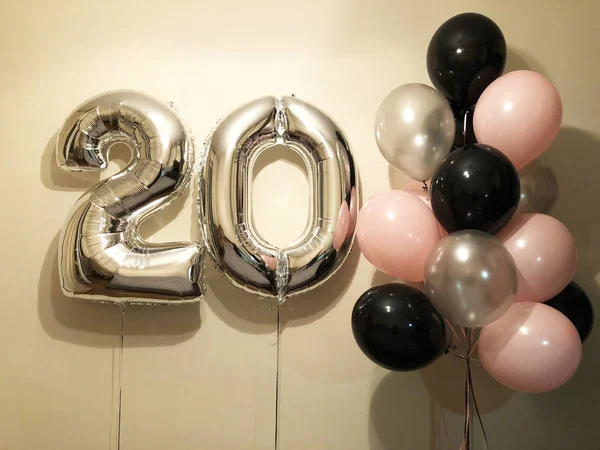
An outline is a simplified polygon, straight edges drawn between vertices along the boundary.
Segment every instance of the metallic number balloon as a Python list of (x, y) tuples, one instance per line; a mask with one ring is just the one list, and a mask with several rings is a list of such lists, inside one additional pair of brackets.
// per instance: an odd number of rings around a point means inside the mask
[(193, 138), (181, 121), (174, 109), (143, 94), (125, 91), (101, 95), (85, 103), (69, 116), (59, 133), (57, 143), (57, 162), (62, 169), (74, 172), (102, 171), (108, 167), (109, 148), (115, 143), (121, 142), (130, 146), (133, 151), (132, 161), (125, 169), (89, 190), (75, 204), (62, 230), (59, 247), (59, 265), (63, 291), (67, 295), (118, 303), (176, 303), (196, 301), (201, 294), (203, 249), (197, 243), (187, 242), (161, 244), (147, 243), (138, 234), (139, 224), (150, 215), (165, 207), (183, 192), (192, 177), (195, 146)]
[(537, 161), (533, 161), (519, 172), (520, 184), (520, 199), (516, 214), (529, 213), (540, 213), (549, 214), (552, 210), (558, 197), (559, 191), (558, 183), (555, 174), (551, 168), (543, 165)]
[(442, 239), (430, 254), (425, 265), (425, 292), (436, 309), (450, 322), (460, 326), (475, 328), (491, 323), (501, 317), (509, 308), (517, 291), (517, 270), (512, 256), (498, 239), (488, 234), (473, 230), (467, 230), (454, 233)]
[[(207, 144), (206, 160), (200, 174), (199, 214), (209, 253), (218, 267), (232, 283), (248, 291), (278, 298), (281, 303), (286, 297), (312, 288), (328, 279), (342, 264), (352, 246), (357, 214), (357, 172), (348, 144), (341, 131), (333, 121), (316, 108), (294, 97), (264, 97), (246, 104), (228, 116), (216, 127)], [(284, 249), (279, 249), (265, 241), (256, 230), (252, 214), (251, 191), (253, 167), (258, 157), (264, 150), (278, 144), (284, 145), (300, 155), (308, 168), (309, 184), (312, 188), (309, 217), (306, 229), (299, 238)]]
[(433, 88), (422, 84), (414, 83), (401, 86), (389, 93), (380, 105), (376, 118), (375, 129), (377, 144), (382, 154), (390, 164), (406, 173), (410, 178), (421, 181), (429, 180), (438, 166), (451, 150), (455, 136), (455, 120), (451, 107), (445, 98)]

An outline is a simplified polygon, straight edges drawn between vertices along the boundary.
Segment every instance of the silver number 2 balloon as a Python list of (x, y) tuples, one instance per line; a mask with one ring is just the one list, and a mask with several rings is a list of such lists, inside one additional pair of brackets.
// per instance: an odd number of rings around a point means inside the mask
[[(286, 297), (311, 289), (328, 279), (340, 266), (350, 251), (353, 242), (357, 213), (357, 170), (347, 142), (342, 132), (332, 120), (316, 108), (294, 97), (265, 97), (244, 105), (221, 121), (208, 140), (206, 158), (200, 173), (200, 194), (199, 201), (200, 223), (203, 228), (209, 253), (218, 267), (231, 282), (247, 291), (278, 298), (281, 303)], [(279, 143), (298, 153), (308, 168), (309, 185), (311, 189), (309, 219), (304, 232), (299, 238), (284, 249), (279, 249), (265, 241), (257, 231), (253, 221), (251, 193), (253, 166), (261, 152)]]
[(191, 242), (156, 244), (143, 241), (137, 231), (141, 221), (166, 206), (183, 192), (192, 175), (195, 149), (193, 138), (173, 108), (139, 93), (129, 92), (116, 92), (99, 96), (82, 105), (69, 116), (59, 133), (57, 143), (57, 162), (62, 169), (74, 172), (101, 171), (107, 169), (109, 148), (115, 143), (123, 141), (133, 149), (133, 159), (125, 169), (89, 190), (75, 204), (62, 230), (59, 246), (59, 265), (62, 288), (66, 295), (120, 303), (178, 303), (196, 301), (201, 294), (203, 270), (203, 247)]

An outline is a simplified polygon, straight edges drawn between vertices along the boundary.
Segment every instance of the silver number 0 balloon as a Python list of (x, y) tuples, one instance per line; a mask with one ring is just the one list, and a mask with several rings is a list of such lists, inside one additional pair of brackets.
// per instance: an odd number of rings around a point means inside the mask
[(75, 204), (62, 230), (59, 246), (59, 265), (62, 287), (65, 294), (100, 301), (136, 303), (176, 303), (196, 301), (201, 294), (204, 249), (198, 244), (190, 242), (154, 244), (143, 241), (138, 233), (138, 225), (151, 214), (163, 208), (183, 192), (192, 175), (195, 149), (193, 138), (173, 108), (139, 93), (129, 92), (116, 92), (102, 95), (85, 103), (69, 116), (59, 133), (57, 143), (57, 162), (62, 169), (75, 172), (101, 171), (107, 168), (109, 148), (115, 143), (123, 141), (133, 149), (133, 159), (125, 169), (89, 190)]
[[(262, 295), (276, 297), (281, 302), (287, 297), (315, 287), (329, 278), (341, 265), (350, 251), (353, 242), (357, 213), (358, 196), (356, 167), (347, 142), (338, 126), (328, 117), (316, 108), (294, 97), (265, 97), (244, 105), (220, 122), (208, 140), (206, 158), (200, 173), (199, 196), (200, 223), (203, 228), (208, 250), (216, 265), (235, 285)], [(299, 238), (284, 249), (279, 249), (265, 241), (257, 231), (253, 220), (251, 196), (253, 166), (261, 151), (281, 143), (300, 155), (308, 168), (309, 186), (311, 190), (309, 218), (305, 231)]]

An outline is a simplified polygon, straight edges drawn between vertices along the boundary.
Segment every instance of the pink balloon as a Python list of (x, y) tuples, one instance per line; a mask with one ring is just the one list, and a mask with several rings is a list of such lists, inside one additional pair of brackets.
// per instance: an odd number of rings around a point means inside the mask
[(532, 393), (546, 392), (555, 389), (568, 381), (576, 371), (581, 360), (582, 348), (577, 330), (567, 317), (551, 307), (541, 303), (527, 302), (520, 302), (513, 304), (507, 313), (495, 322), (483, 327), (479, 339), (479, 357), (485, 370), (500, 383), (514, 390)]
[(575, 241), (566, 226), (553, 217), (543, 214), (524, 214), (514, 219), (496, 235), (504, 244), (515, 260), (519, 275), (518, 291), (515, 297), (515, 301), (527, 301), (542, 302), (550, 299), (562, 291), (573, 278), (577, 264), (577, 251)]
[(555, 138), (560, 128), (562, 117), (562, 104), (560, 96), (553, 84), (541, 74), (526, 70), (518, 70), (500, 77), (490, 84), (481, 96), (475, 108), (473, 124), (477, 141), (494, 147), (506, 154), (518, 170), (522, 168), (536, 158), (548, 148)]
[(361, 250), (369, 262), (381, 271), (387, 274), (408, 281), (417, 282), (424, 280), (424, 267), (427, 256), (441, 236), (439, 230), (438, 223), (432, 211), (426, 206), (424, 202), (411, 193), (400, 191), (391, 191), (378, 194), (369, 199), (360, 211), (357, 226), (357, 239)]

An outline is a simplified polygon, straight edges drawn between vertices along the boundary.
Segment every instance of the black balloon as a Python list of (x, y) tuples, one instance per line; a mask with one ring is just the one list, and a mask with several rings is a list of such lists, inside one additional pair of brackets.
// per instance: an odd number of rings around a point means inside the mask
[(397, 283), (391, 283), (369, 289), (357, 300), (352, 313), (352, 328), (355, 339), (361, 349), (372, 361), (389, 370), (404, 371), (417, 370), (433, 362), (449, 348), (450, 338), (442, 316), (437, 312), (425, 294), (413, 287)]
[[(454, 150), (465, 145), (477, 143), (473, 125), (473, 116), (474, 112), (473, 108), (466, 108), (454, 103), (450, 103), (454, 114), (456, 130), (454, 143), (451, 150)], [(466, 124), (465, 121), (465, 115), (466, 117)]]
[(590, 333), (593, 326), (594, 318), (593, 309), (589, 299), (584, 291), (575, 283), (571, 282), (567, 287), (556, 296), (544, 303), (554, 308), (566, 316), (574, 325), (578, 332), (582, 342), (586, 340)]
[(451, 18), (441, 25), (435, 33), (430, 42), (427, 53), (427, 67), (429, 76), (434, 86), (448, 98), (461, 105), (470, 106), (475, 104), (484, 90), (493, 81), (502, 74), (506, 60), (506, 41), (499, 27), (490, 19), (482, 15), (474, 13), (464, 13)]
[(431, 179), (430, 195), (433, 212), (441, 225), (450, 233), (460, 230), (472, 229), (494, 234), (501, 230), (510, 220), (516, 211), (520, 196), (520, 185), (518, 173), (512, 163), (504, 154), (492, 147), (481, 144), (474, 144), (456, 149), (443, 160)]

